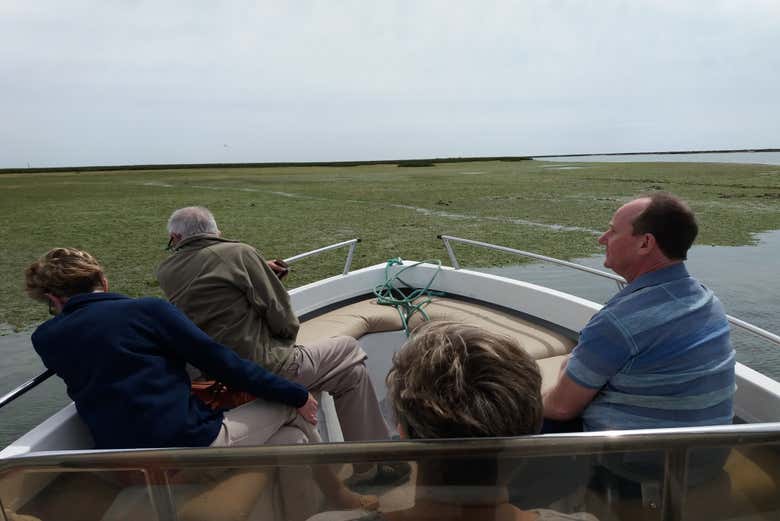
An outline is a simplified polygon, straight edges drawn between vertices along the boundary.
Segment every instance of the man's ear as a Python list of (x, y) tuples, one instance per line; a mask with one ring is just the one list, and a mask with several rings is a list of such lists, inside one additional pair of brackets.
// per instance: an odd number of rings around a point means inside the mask
[(639, 252), (642, 255), (646, 255), (653, 252), (657, 250), (657, 243), (655, 238), (653, 234), (649, 233), (645, 233), (641, 242)]
[(104, 274), (100, 274), (100, 280), (103, 292), (108, 292), (109, 290), (109, 284), (107, 279)]

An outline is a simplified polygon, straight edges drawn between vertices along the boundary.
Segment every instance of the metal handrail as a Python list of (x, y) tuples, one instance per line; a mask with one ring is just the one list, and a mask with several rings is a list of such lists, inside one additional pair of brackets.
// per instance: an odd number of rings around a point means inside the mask
[(0, 399), (0, 408), (1, 408), (10, 403), (35, 387), (53, 375), (54, 375), (54, 370), (49, 369), (44, 372), (28, 380), (4, 395)]
[(346, 275), (349, 273), (354, 254), (355, 249), (360, 240), (359, 238), (349, 240), (337, 243), (303, 253), (284, 259), (286, 263), (290, 264), (311, 256), (317, 255), (322, 253), (343, 247), (349, 245), (345, 265), (342, 274)]
[[(349, 273), (357, 244), (361, 240), (358, 238), (333, 244), (284, 259), (286, 263), (291, 264), (305, 258), (309, 257), (346, 246), (349, 246), (344, 268), (342, 274), (345, 275)], [(48, 370), (32, 378), (0, 397), (0, 408), (10, 403), (46, 380), (54, 374), (53, 370)]]
[(283, 460), (285, 465), (329, 464), (354, 461), (376, 462), (454, 456), (483, 456), (497, 455), (515, 458), (637, 451), (695, 449), (780, 443), (780, 422), (744, 424), (666, 429), (646, 429), (534, 435), (505, 438), (466, 438), (308, 444), (241, 446), (226, 448), (190, 448), (58, 451), (31, 453), (0, 460), (0, 474), (21, 467), (38, 470), (63, 469), (135, 468), (149, 466), (157, 468), (186, 468), (206, 466), (240, 468), (256, 466), (277, 465)]
[[(780, 440), (780, 423), (766, 423), (708, 427), (595, 432), (503, 438), (480, 438), (300, 445), (217, 448), (153, 449), (113, 451), (61, 451), (18, 456), (0, 460), (0, 477), (21, 471), (46, 472), (70, 471), (133, 470), (141, 469), (147, 472), (148, 482), (164, 483), (167, 471), (197, 468), (228, 468), (236, 470), (247, 468), (333, 464), (349, 462), (422, 461), (427, 459), (468, 457), (502, 459), (641, 451), (665, 451), (661, 518), (665, 521), (680, 521), (685, 507), (685, 485), (689, 451), (715, 447), (734, 447), (765, 444), (777, 445)], [(154, 503), (160, 519), (175, 519), (175, 504), (170, 486), (158, 491)]]
[(564, 266), (570, 268), (613, 280), (617, 283), (619, 290), (625, 286), (626, 282), (623, 277), (597, 269), (543, 255), (489, 243), (445, 235), (436, 236), (443, 241), (451, 262), (453, 268), (460, 269), (460, 266), (455, 255), (454, 251), (449, 243), (451, 241), (476, 246), (544, 261)]
[[(607, 272), (575, 263), (554, 258), (534, 253), (489, 243), (445, 235), (440, 235), (436, 237), (442, 240), (451, 262), (453, 268), (461, 269), (451, 245), (449, 241), (476, 246), (544, 261), (581, 271), (594, 275), (613, 280), (617, 283), (619, 290), (625, 287), (626, 281), (623, 277)], [(780, 336), (730, 315), (725, 315), (730, 324), (780, 346)]]

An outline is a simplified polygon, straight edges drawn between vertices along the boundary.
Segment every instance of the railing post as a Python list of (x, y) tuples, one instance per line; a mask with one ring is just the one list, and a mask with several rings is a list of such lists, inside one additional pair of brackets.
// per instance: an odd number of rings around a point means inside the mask
[(688, 452), (687, 448), (681, 448), (671, 449), (666, 452), (665, 465), (665, 473), (663, 485), (662, 506), (662, 515), (661, 519), (664, 521), (682, 521), (684, 512), (687, 482)]
[(165, 472), (160, 469), (156, 468), (147, 468), (147, 476), (149, 489), (153, 506), (159, 521), (176, 521), (177, 519), (175, 503), (172, 494)]
[(303, 253), (284, 259), (286, 263), (291, 264), (300, 260), (329, 251), (347, 246), (349, 247), (344, 269), (342, 273), (344, 275), (348, 274), (350, 269), (356, 246), (360, 241), (359, 237), (351, 240), (337, 243)]
[(350, 246), (348, 251), (346, 260), (343, 272), (343, 275), (347, 275), (350, 271), (351, 265), (353, 258), (354, 252), (359, 241), (354, 241)]
[(0, 520), (4, 521), (8, 521), (7, 517), (6, 516), (5, 509), (2, 502), (2, 498), (0, 496)]
[(454, 269), (461, 269), (447, 236), (443, 235), (437, 236), (443, 241), (444, 245), (450, 259), (451, 265)]

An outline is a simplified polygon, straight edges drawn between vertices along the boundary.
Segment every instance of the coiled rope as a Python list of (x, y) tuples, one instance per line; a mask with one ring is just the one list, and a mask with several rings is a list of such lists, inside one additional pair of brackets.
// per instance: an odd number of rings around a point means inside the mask
[[(415, 263), (404, 267), (391, 276), (390, 271), (393, 266), (403, 265), (403, 260), (399, 257), (388, 259), (385, 269), (385, 282), (376, 286), (374, 292), (378, 304), (394, 306), (399, 313), (406, 336), (410, 333), (408, 325), (409, 321), (414, 314), (418, 312), (427, 320), (431, 320), (423, 308), (432, 302), (432, 296), (443, 296), (445, 292), (433, 291), (430, 287), (441, 270), (441, 260), (427, 260)], [(438, 267), (425, 287), (415, 289), (401, 278), (402, 273), (421, 264), (434, 264)], [(411, 289), (413, 291), (402, 291)]]

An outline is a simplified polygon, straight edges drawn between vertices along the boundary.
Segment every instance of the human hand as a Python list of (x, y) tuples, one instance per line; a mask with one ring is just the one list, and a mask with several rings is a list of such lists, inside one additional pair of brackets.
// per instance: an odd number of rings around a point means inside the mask
[(304, 405), (297, 409), (299, 415), (306, 421), (313, 425), (317, 424), (318, 403), (311, 393), (309, 393), (307, 402)]
[(267, 262), (267, 264), (280, 280), (287, 276), (289, 272), (289, 265), (283, 260), (279, 259), (275, 259)]

